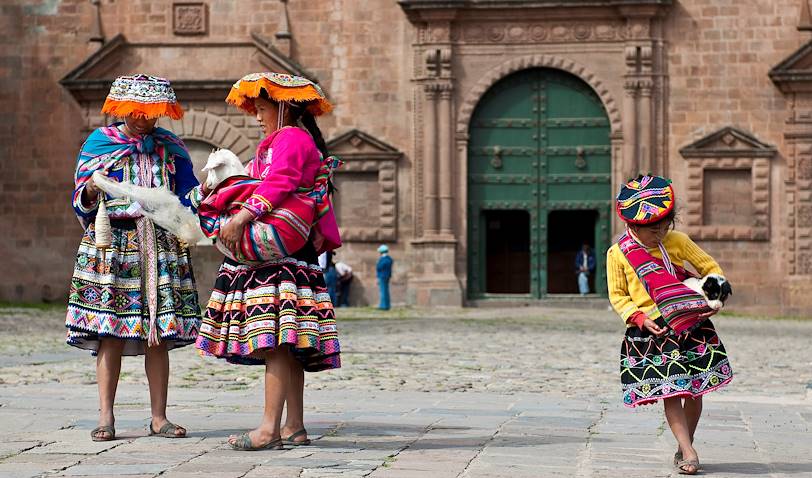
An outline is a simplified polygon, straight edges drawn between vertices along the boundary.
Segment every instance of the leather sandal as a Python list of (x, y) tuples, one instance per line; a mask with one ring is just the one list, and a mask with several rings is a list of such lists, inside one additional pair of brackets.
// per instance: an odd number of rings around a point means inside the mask
[[(676, 465), (676, 469), (679, 474), (686, 475), (696, 475), (699, 471), (700, 466), (698, 460), (681, 460)], [(692, 470), (687, 467), (693, 467), (693, 470)]]
[(229, 444), (234, 450), (243, 451), (277, 450), (284, 449), (283, 443), (281, 437), (259, 446), (254, 446), (248, 433), (243, 434), (238, 436), (234, 442), (234, 443), (229, 442)]
[[(153, 430), (152, 423), (150, 420), (149, 427), (149, 436), (155, 436), (167, 438), (186, 438), (186, 431), (184, 427), (180, 427), (168, 421), (157, 431)], [(183, 434), (179, 435), (177, 433), (178, 430), (184, 430)]]
[[(114, 426), (110, 425), (103, 426), (99, 426), (93, 429), (90, 433), (92, 441), (96, 442), (100, 442), (111, 441), (115, 439), (115, 430)], [(106, 436), (103, 436), (102, 433), (106, 433)]]
[(282, 437), (282, 442), (287, 445), (296, 446), (306, 446), (311, 444), (311, 441), (308, 437), (303, 440), (296, 441), (295, 439), (298, 437), (307, 435), (307, 432), (305, 428), (293, 433), (287, 437)]

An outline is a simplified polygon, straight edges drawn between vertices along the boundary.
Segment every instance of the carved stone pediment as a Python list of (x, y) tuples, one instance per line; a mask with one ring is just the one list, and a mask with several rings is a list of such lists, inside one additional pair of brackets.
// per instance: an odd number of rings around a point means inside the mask
[(335, 180), (339, 190), (334, 199), (343, 239), (349, 242), (360, 242), (397, 241), (397, 162), (402, 156), (401, 152), (384, 142), (360, 130), (352, 129), (330, 140), (327, 145), (330, 152), (339, 156), (346, 162), (338, 171)]
[(382, 158), (397, 160), (402, 154), (401, 152), (384, 142), (364, 132), (357, 129), (352, 129), (330, 140), (327, 145), (331, 153), (334, 153), (346, 159)]
[(771, 69), (769, 73), (769, 77), (783, 93), (797, 92), (812, 93), (812, 40), (797, 50), (780, 63)]
[(727, 126), (679, 150), (686, 161), (687, 179), (685, 191), (686, 224), (685, 231), (693, 237), (704, 240), (766, 241), (770, 236), (770, 160), (778, 154), (776, 148), (761, 141), (745, 131)]
[(488, 12), (501, 11), (507, 9), (545, 9), (578, 8), (582, 9), (587, 13), (592, 12), (597, 8), (611, 8), (634, 9), (638, 10), (642, 7), (652, 7), (669, 6), (673, 4), (672, 0), (593, 0), (589, 1), (579, 0), (399, 0), (398, 2), (401, 7), (410, 17), (422, 14), (429, 16), (438, 14), (437, 12), (460, 10), (460, 9), (479, 10)]
[(444, 0), (437, 1), (423, 0), (399, 0), (399, 4), (412, 24), (422, 25), (419, 32), (419, 43), (512, 44), (578, 42), (607, 42), (620, 41), (630, 38), (646, 38), (651, 35), (649, 19), (660, 16), (673, 4), (672, 0)]
[[(308, 78), (317, 82), (315, 77), (294, 60), (284, 54), (267, 40), (256, 34), (252, 34), (250, 41), (207, 43), (200, 42), (130, 43), (123, 34), (118, 34), (60, 80), (60, 84), (69, 90), (78, 102), (100, 101), (106, 97), (112, 82), (119, 75), (141, 73), (164, 77), (170, 80), (182, 103), (191, 100), (224, 99), (231, 85), (239, 78), (233, 76), (235, 72), (247, 72), (267, 70), (284, 72)], [(226, 59), (212, 65), (211, 58)]]
[(731, 126), (728, 126), (706, 136), (680, 149), (680, 154), (685, 158), (726, 158), (759, 157), (770, 158), (776, 155), (777, 151), (775, 147), (762, 142), (749, 133)]

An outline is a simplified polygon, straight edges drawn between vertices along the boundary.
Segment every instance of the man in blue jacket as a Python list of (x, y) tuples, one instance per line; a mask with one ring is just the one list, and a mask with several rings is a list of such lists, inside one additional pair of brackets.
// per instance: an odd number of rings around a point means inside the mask
[(381, 245), (378, 249), (380, 257), (376, 265), (376, 272), (378, 283), (380, 300), (379, 305), (379, 309), (384, 310), (389, 310), (390, 308), (389, 282), (391, 275), (393, 260), (388, 254), (389, 250), (387, 245)]
[(585, 295), (590, 292), (589, 283), (589, 277), (595, 270), (596, 265), (594, 252), (592, 250), (588, 242), (584, 242), (581, 249), (577, 254), (575, 260), (575, 271), (577, 276), (579, 291), (581, 295)]

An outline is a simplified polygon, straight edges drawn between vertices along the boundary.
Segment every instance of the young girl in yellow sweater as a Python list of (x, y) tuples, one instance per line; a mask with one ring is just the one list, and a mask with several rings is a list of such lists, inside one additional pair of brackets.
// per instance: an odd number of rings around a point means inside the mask
[(616, 211), (627, 226), (626, 231), (607, 253), (607, 274), (609, 298), (615, 310), (628, 325), (621, 349), (621, 376), (624, 404), (633, 407), (662, 400), (667, 420), (679, 446), (673, 462), (680, 474), (696, 474), (700, 467), (697, 453), (692, 444), (702, 410), (702, 395), (725, 385), (732, 379), (732, 371), (724, 348), (709, 317), (717, 311), (710, 308), (703, 296), (683, 285), (682, 281), (693, 275), (683, 267), (688, 261), (701, 276), (723, 273), (720, 266), (685, 234), (674, 230), (674, 191), (669, 180), (655, 176), (640, 176), (622, 187), (617, 199)]

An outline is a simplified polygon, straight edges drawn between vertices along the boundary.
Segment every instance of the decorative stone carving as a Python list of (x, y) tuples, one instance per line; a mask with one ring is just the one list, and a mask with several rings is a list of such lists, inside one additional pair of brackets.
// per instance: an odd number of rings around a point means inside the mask
[(207, 6), (205, 3), (185, 3), (177, 2), (173, 4), (173, 30), (176, 35), (205, 35), (208, 29)]
[[(336, 209), (341, 218), (342, 240), (349, 242), (377, 242), (384, 241), (393, 242), (397, 240), (397, 163), (403, 154), (391, 146), (361, 131), (353, 129), (329, 141), (327, 145), (330, 152), (338, 155), (345, 161), (345, 165), (337, 171), (336, 178), (339, 189), (335, 202)], [(367, 196), (368, 201), (354, 201), (353, 193)], [(350, 208), (362, 209), (364, 214), (354, 214)], [(376, 205), (372, 201), (377, 202), (377, 215), (375, 211)]]
[(430, 78), (449, 78), (451, 75), (451, 50), (448, 46), (443, 48), (435, 48), (426, 50), (424, 55), (425, 59), (426, 76)]
[[(681, 149), (680, 153), (687, 161), (687, 182), (685, 201), (687, 224), (687, 232), (698, 239), (711, 240), (769, 240), (770, 208), (770, 160), (778, 154), (776, 148), (760, 141), (750, 134), (733, 127), (725, 127)], [(741, 208), (730, 210), (728, 217), (705, 215), (706, 204), (710, 198), (726, 199), (726, 204), (733, 208), (737, 201), (750, 201)], [(731, 174), (719, 174), (728, 170)]]
[(473, 44), (480, 43), (525, 43), (530, 41), (539, 43), (568, 41), (572, 42), (595, 41), (621, 41), (625, 39), (625, 25), (619, 21), (612, 23), (597, 23), (589, 21), (581, 22), (554, 22), (484, 23), (472, 23), (463, 27), (461, 38), (465, 43)]

